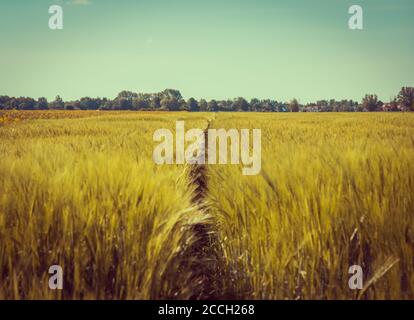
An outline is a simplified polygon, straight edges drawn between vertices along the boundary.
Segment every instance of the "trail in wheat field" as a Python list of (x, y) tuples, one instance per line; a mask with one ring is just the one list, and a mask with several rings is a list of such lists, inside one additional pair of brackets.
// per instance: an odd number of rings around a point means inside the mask
[[(215, 222), (214, 217), (211, 217), (211, 223), (201, 223), (195, 226), (195, 230), (198, 240), (193, 249), (193, 256), (197, 259), (201, 281), (201, 290), (193, 295), (192, 299), (220, 299), (225, 298), (222, 293), (221, 286), (221, 276), (223, 272), (222, 267), (222, 256), (220, 253), (217, 234), (215, 228)], [(208, 179), (207, 172), (208, 168), (207, 164), (192, 164), (190, 175), (195, 188), (194, 194), (192, 199), (193, 203), (199, 207), (206, 215), (210, 215), (209, 210), (209, 205), (206, 200), (208, 192)], [(215, 113), (214, 117), (208, 120), (208, 124), (204, 131), (205, 145), (200, 148), (200, 154), (204, 153), (205, 159), (208, 159), (208, 130), (215, 118)]]

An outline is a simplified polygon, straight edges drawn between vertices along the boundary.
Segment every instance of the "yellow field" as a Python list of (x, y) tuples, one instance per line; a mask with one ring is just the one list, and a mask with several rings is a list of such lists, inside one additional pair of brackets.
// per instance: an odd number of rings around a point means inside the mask
[[(313, 114), (120, 112), (48, 111), (0, 113), (0, 298), (11, 299), (55, 298), (114, 299), (177, 299), (200, 298), (280, 299), (414, 299), (414, 113)], [(154, 130), (161, 128), (174, 129), (176, 120), (185, 120), (186, 127), (206, 128), (209, 121), (212, 128), (260, 128), (262, 132), (262, 172), (256, 176), (243, 176), (238, 165), (206, 165), (207, 186), (201, 201), (193, 201), (196, 188), (194, 168), (188, 165), (155, 165), (152, 159)], [(55, 263), (64, 268), (64, 289), (55, 291), (48, 289), (48, 267)], [(359, 264), (364, 270), (364, 290), (349, 290), (348, 267)]]
[[(112, 113), (97, 117), (73, 119), (44, 120), (40, 119), (19, 122), (0, 127), (0, 298), (77, 298), (189, 298), (198, 290), (196, 262), (188, 252), (196, 239), (194, 225), (207, 222), (208, 216), (201, 214), (191, 202), (192, 187), (186, 167), (157, 166), (152, 163), (152, 132), (159, 127), (173, 127), (176, 118), (188, 118), (187, 125), (205, 126), (203, 119), (181, 114)], [(56, 292), (48, 289), (48, 267), (59, 263), (64, 269), (66, 290)]]
[[(341, 299), (362, 298), (379, 299), (414, 298), (414, 114), (355, 114), (258, 114), (254, 116), (238, 114), (220, 114), (215, 125), (222, 127), (256, 127), (262, 129), (262, 174), (254, 177), (240, 175), (240, 169), (229, 166), (209, 166), (209, 198), (211, 202), (211, 214), (215, 217), (227, 275), (224, 287), (228, 293), (240, 298), (285, 299)], [(364, 271), (364, 284), (368, 286), (365, 292), (350, 290), (348, 286), (348, 270), (351, 265), (360, 265)], [(390, 267), (383, 276), (381, 271)]]

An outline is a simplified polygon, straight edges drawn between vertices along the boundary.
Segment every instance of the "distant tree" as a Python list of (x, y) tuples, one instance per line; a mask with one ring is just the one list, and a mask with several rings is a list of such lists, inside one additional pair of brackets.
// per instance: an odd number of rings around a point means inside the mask
[(131, 100), (134, 98), (138, 97), (138, 94), (131, 91), (124, 90), (120, 92), (117, 97), (118, 99), (123, 98)]
[(99, 108), (100, 104), (98, 99), (94, 99), (89, 97), (84, 97), (80, 99), (80, 108), (83, 110), (95, 110)]
[(179, 110), (182, 111), (190, 111), (190, 109), (187, 102), (184, 99), (180, 99), (178, 102), (179, 106)]
[(218, 110), (218, 106), (217, 101), (213, 99), (214, 100), (209, 101), (208, 104), (207, 110), (211, 112), (217, 112)]
[(154, 96), (153, 98), (152, 96), (151, 102), (150, 104), (153, 109), (159, 109), (161, 106), (160, 102), (161, 100), (159, 96)]
[(48, 109), (49, 107), (49, 105), (47, 99), (44, 97), (39, 97), (35, 105), (35, 109), (42, 110)]
[(183, 98), (179, 90), (171, 89), (166, 89), (160, 93), (161, 97), (174, 98), (178, 101)]
[(402, 87), (398, 95), (398, 101), (400, 105), (408, 110), (414, 111), (414, 87)]
[(394, 111), (399, 111), (398, 104), (398, 102), (396, 98), (394, 98), (394, 99), (390, 101), (389, 105), (390, 107), (390, 111), (396, 112)]
[(100, 106), (100, 110), (109, 110), (113, 109), (113, 101), (109, 100), (106, 101)]
[(292, 112), (299, 112), (299, 104), (297, 100), (298, 99), (294, 99), (290, 102), (289, 106), (289, 110)]
[(373, 94), (368, 94), (363, 98), (362, 103), (363, 108), (371, 112), (376, 111), (377, 111), (380, 105), (378, 99), (377, 95)]
[(17, 101), (18, 109), (23, 110), (32, 110), (35, 108), (36, 102), (34, 99), (27, 97), (20, 97), (16, 99)]
[(187, 102), (187, 106), (190, 111), (199, 111), (199, 107), (198, 103), (195, 99), (191, 97), (192, 98), (189, 98)]
[(160, 110), (167, 111), (169, 110), (169, 98), (165, 97), (160, 100)]
[(318, 100), (316, 103), (317, 106), (323, 107), (327, 107), (329, 105), (327, 100)]
[(49, 106), (50, 106), (51, 109), (56, 109), (63, 110), (64, 108), (64, 103), (62, 98), (58, 95), (57, 95), (54, 101), (51, 102)]
[(226, 111), (226, 102), (222, 100), (218, 100), (220, 101), (217, 101), (217, 111)]
[(0, 109), (6, 109), (8, 105), (10, 98), (11, 97), (7, 96), (3, 95), (4, 96), (0, 96)]
[(177, 111), (178, 110), (201, 111), (244, 111), (283, 112), (290, 111), (294, 112), (303, 111), (324, 111), (353, 112), (366, 110), (371, 111), (384, 110), (382, 111), (414, 110), (414, 87), (403, 87), (399, 93), (397, 98), (385, 104), (379, 100), (376, 95), (366, 95), (360, 104), (352, 100), (345, 99), (338, 101), (334, 99), (328, 100), (322, 100), (304, 105), (300, 105), (298, 101), (294, 99), (289, 103), (280, 103), (274, 100), (266, 99), (260, 100), (256, 98), (252, 98), (249, 102), (241, 97), (231, 100), (230, 99), (217, 101), (215, 99), (208, 102), (203, 98), (198, 101), (193, 98), (189, 98), (186, 103), (179, 90), (171, 89), (167, 89), (158, 93), (137, 93), (125, 90), (120, 92), (114, 100), (109, 100), (105, 98), (96, 98), (84, 97), (79, 100), (64, 102), (60, 96), (57, 96), (55, 100), (49, 103), (44, 97), (40, 97), (37, 101), (29, 97), (18, 97), (0, 96), (0, 109), (66, 109), (70, 110), (77, 109), (93, 110), (97, 109), (102, 110), (140, 110), (144, 109)]
[(259, 100), (260, 99), (255, 98), (252, 98), (250, 101), (250, 110), (253, 111), (263, 111), (261, 110), (262, 108), (261, 104)]
[(232, 111), (232, 106), (233, 108), (234, 101), (230, 100), (222, 100), (217, 103), (218, 105), (218, 111), (229, 112), (227, 111)]
[(140, 97), (136, 97), (138, 98), (133, 98), (132, 103), (132, 109), (135, 110), (139, 110), (146, 109), (150, 107), (150, 102)]
[(180, 106), (179, 100), (174, 97), (165, 97), (161, 100), (160, 105), (161, 103), (161, 108), (162, 110), (177, 111), (179, 110)]
[(279, 103), (277, 106), (277, 111), (280, 112), (288, 112), (289, 110), (288, 106), (283, 103)]
[(201, 99), (199, 102), (199, 111), (207, 111), (208, 107), (207, 101), (205, 99)]
[(264, 99), (266, 100), (262, 100), (260, 104), (260, 110), (258, 111), (266, 112), (270, 112), (274, 111), (275, 108), (276, 110), (276, 102), (268, 99)]
[(132, 101), (127, 98), (117, 98), (113, 101), (112, 108), (115, 110), (130, 110), (132, 107)]
[(75, 107), (75, 103), (79, 101), (74, 102), (76, 101), (68, 101), (70, 102), (65, 102), (64, 105), (64, 109), (67, 110), (73, 110), (78, 109)]
[(14, 97), (10, 97), (10, 99), (6, 102), (5, 109), (18, 109), (18, 100)]
[(249, 107), (249, 103), (243, 98), (241, 97), (237, 97), (239, 98), (235, 99), (231, 106), (232, 110), (235, 111), (248, 111), (250, 106)]

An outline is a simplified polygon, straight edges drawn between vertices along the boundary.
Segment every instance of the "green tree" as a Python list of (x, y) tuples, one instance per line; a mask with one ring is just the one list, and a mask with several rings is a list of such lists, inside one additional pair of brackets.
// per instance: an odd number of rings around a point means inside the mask
[(162, 110), (177, 111), (179, 110), (180, 106), (179, 100), (174, 97), (165, 97), (161, 100), (160, 105), (161, 103), (161, 108)]
[(113, 101), (109, 100), (106, 101), (101, 105), (100, 110), (112, 110), (113, 108)]
[(289, 110), (292, 112), (299, 112), (299, 104), (297, 99), (293, 99), (290, 103), (289, 106)]
[(44, 110), (49, 108), (49, 105), (47, 99), (44, 97), (39, 97), (36, 104), (35, 108), (39, 110)]
[(117, 97), (118, 99), (123, 98), (125, 98), (131, 100), (134, 98), (138, 97), (138, 94), (131, 91), (124, 90), (120, 92)]
[(18, 98), (17, 99), (18, 109), (23, 110), (32, 110), (35, 108), (36, 102), (34, 99), (27, 97), (20, 97)]
[(11, 98), (8, 96), (2, 95), (4, 96), (0, 96), (0, 109), (6, 109), (8, 105)]
[(187, 102), (184, 99), (180, 99), (178, 102), (179, 106), (179, 110), (182, 111), (190, 111), (190, 109)]
[(260, 100), (256, 98), (252, 98), (250, 101), (250, 110), (253, 111), (262, 111), (262, 106)]
[(165, 97), (170, 98), (174, 98), (178, 101), (183, 98), (179, 90), (171, 89), (165, 89), (165, 90), (160, 93), (160, 94), (163, 98)]
[(231, 107), (232, 107), (233, 111), (248, 111), (250, 106), (249, 107), (249, 103), (243, 98), (241, 97), (237, 97), (239, 98), (235, 99)]
[(144, 99), (140, 97), (137, 97), (132, 99), (132, 109), (135, 110), (139, 110), (146, 109), (150, 106), (149, 102)]
[(61, 98), (58, 94), (53, 102), (51, 102), (50, 107), (52, 109), (56, 109), (63, 110), (64, 108), (64, 103), (62, 98)]
[(208, 107), (207, 101), (205, 99), (201, 99), (199, 102), (199, 110), (202, 111), (207, 111)]
[(398, 104), (398, 102), (396, 98), (395, 98), (391, 100), (389, 104), (389, 110), (395, 112), (395, 111), (399, 111)]
[(189, 110), (194, 112), (195, 111), (199, 111), (199, 107), (198, 103), (195, 99), (191, 97), (191, 98), (188, 99), (187, 103), (187, 107)]
[(414, 87), (402, 87), (398, 95), (398, 100), (399, 104), (408, 110), (414, 111)]
[(132, 108), (132, 101), (131, 101), (127, 98), (118, 98), (114, 100), (112, 105), (114, 110), (128, 110)]
[(95, 110), (99, 107), (96, 99), (93, 99), (89, 97), (84, 97), (80, 99), (80, 108), (83, 110)]
[(211, 112), (217, 112), (218, 110), (218, 105), (217, 101), (213, 99), (214, 100), (209, 101), (208, 104), (207, 110)]
[(152, 97), (151, 102), (151, 107), (154, 109), (159, 109), (161, 106), (161, 102), (160, 104), (161, 100), (160, 97), (156, 95), (157, 96)]
[(377, 95), (373, 94), (366, 94), (362, 101), (362, 104), (363, 108), (371, 112), (376, 111), (377, 111), (380, 105)]
[(79, 105), (81, 104), (77, 101), (68, 101), (64, 103), (64, 109), (67, 110), (73, 110), (78, 109), (75, 106), (76, 103), (79, 103)]

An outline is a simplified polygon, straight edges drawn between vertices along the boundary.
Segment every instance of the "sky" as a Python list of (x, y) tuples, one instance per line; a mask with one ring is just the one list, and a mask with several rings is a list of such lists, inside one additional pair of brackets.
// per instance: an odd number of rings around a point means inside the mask
[[(114, 98), (122, 89), (137, 92), (158, 92), (168, 88), (179, 89), (185, 98), (227, 99), (242, 96), (246, 98), (272, 99), (286, 101), (297, 98), (304, 103), (321, 99), (352, 99), (360, 101), (367, 92), (377, 94), (384, 102), (396, 95), (402, 86), (414, 86), (414, 1), (410, 0), (254, 0), (70, 0), (0, 0), (0, 95), (40, 97), (44, 96), (51, 100), (58, 94), (67, 101), (85, 96)], [(51, 30), (48, 26), (49, 16), (48, 9), (53, 3), (63, 7), (63, 30)], [(349, 30), (349, 6), (359, 4), (363, 9), (363, 30)]]

